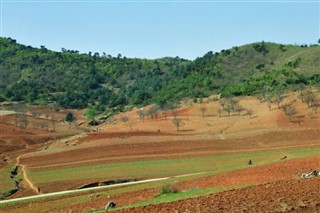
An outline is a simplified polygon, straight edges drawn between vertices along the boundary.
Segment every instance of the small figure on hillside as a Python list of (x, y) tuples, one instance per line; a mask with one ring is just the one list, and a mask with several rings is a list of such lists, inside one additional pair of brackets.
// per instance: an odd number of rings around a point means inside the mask
[(249, 159), (248, 164), (248, 165), (252, 165), (253, 163), (251, 159)]
[(160, 128), (158, 128), (157, 132), (159, 133), (160, 132)]
[(283, 160), (287, 158), (287, 156), (285, 156), (280, 159)]
[(116, 206), (117, 205), (113, 202), (111, 201), (107, 203), (105, 207), (105, 211), (107, 211), (111, 209), (114, 209)]

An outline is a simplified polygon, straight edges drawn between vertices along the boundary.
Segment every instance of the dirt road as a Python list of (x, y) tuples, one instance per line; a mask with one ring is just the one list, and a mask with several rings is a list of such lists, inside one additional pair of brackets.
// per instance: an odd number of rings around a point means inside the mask
[(21, 171), (23, 175), (23, 180), (28, 184), (29, 188), (33, 190), (36, 194), (41, 194), (38, 189), (38, 188), (35, 187), (28, 177), (26, 173), (25, 166), (21, 164), (20, 163), (20, 157), (22, 156), (18, 156), (17, 158), (16, 167), (20, 167), (21, 169)]

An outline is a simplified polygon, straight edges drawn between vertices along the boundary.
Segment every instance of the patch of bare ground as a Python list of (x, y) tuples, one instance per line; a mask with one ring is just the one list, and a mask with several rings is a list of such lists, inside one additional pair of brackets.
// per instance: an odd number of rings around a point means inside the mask
[(311, 157), (292, 160), (230, 172), (215, 176), (201, 178), (190, 181), (181, 182), (176, 185), (180, 190), (184, 190), (192, 188), (205, 188), (229, 186), (244, 184), (259, 184), (256, 186), (248, 187), (243, 189), (231, 190), (213, 195), (174, 202), (119, 211), (120, 212), (214, 212), (305, 212), (315, 212), (320, 211), (320, 179), (316, 178), (305, 180), (300, 179), (301, 172), (308, 172), (312, 169), (320, 167), (320, 156)]
[(320, 168), (320, 156), (316, 156), (310, 157), (278, 162), (251, 168), (250, 167), (245, 169), (228, 172), (220, 175), (207, 177), (199, 178), (195, 180), (178, 183), (177, 187), (183, 190), (193, 188), (207, 188), (227, 186), (232, 186), (244, 184), (258, 184), (271, 182), (281, 180), (296, 179), (300, 178), (301, 173), (305, 172), (309, 172), (313, 169), (317, 169)]
[[(271, 164), (246, 168), (217, 175), (199, 178), (192, 180), (179, 182), (175, 184), (179, 191), (194, 189), (203, 189), (207, 188), (233, 186), (245, 184), (252, 184), (257, 185), (246, 188), (228, 191), (212, 195), (196, 198), (183, 200), (175, 202), (124, 210), (119, 212), (176, 212), (235, 212), (239, 211), (246, 212), (279, 212), (283, 211), (304, 212), (313, 212), (318, 208), (320, 200), (320, 181), (319, 177), (307, 180), (300, 180), (300, 174), (320, 167), (320, 156), (302, 158), (277, 162)], [(151, 199), (159, 192), (159, 188), (153, 188), (112, 196), (95, 196), (98, 194), (82, 193), (92, 197), (89, 201), (79, 204), (71, 204), (66, 208), (56, 208), (55, 211), (66, 212), (71, 209), (75, 212), (89, 211), (91, 209), (102, 209), (107, 202), (111, 200), (115, 202), (118, 207), (125, 206)], [(18, 212), (23, 212), (25, 204), (18, 204), (11, 207)], [(77, 195), (69, 195), (62, 198), (72, 198), (77, 201)], [(33, 205), (38, 205), (44, 201), (35, 201)], [(61, 198), (50, 198), (49, 200), (60, 200)], [(44, 211), (52, 210), (48, 205)]]
[(245, 188), (236, 190), (231, 190), (212, 195), (184, 200), (168, 203), (164, 203), (156, 205), (141, 207), (118, 211), (117, 212), (139, 213), (146, 212), (174, 212), (172, 213), (181, 212), (320, 212), (320, 206), (320, 182), (318, 178), (303, 180), (297, 180), (293, 179), (289, 180), (283, 180)]
[[(292, 102), (292, 106), (296, 109), (298, 114), (294, 116), (293, 123), (289, 121), (282, 109), (273, 104), (270, 111), (266, 102), (261, 103), (253, 97), (240, 98), (239, 103), (246, 109), (252, 109), (253, 113), (251, 117), (244, 111), (239, 114), (235, 113), (218, 115), (219, 101), (183, 106), (174, 112), (170, 111), (165, 115), (159, 113), (157, 119), (147, 118), (140, 120), (136, 109), (115, 116), (107, 122), (94, 128), (94, 132), (89, 133), (86, 137), (69, 139), (65, 142), (57, 139), (75, 134), (79, 131), (71, 127), (67, 123), (62, 121), (67, 111), (55, 114), (56, 124), (56, 132), (44, 131), (34, 128), (21, 129), (15, 126), (14, 115), (0, 116), (0, 148), (6, 151), (0, 154), (3, 159), (8, 155), (15, 157), (27, 153), (21, 157), (20, 162), (29, 171), (36, 171), (102, 164), (109, 164), (117, 162), (130, 162), (155, 159), (171, 159), (202, 156), (208, 156), (232, 154), (295, 149), (320, 146), (320, 117), (317, 113), (312, 117), (308, 116), (312, 110), (298, 98), (298, 93), (288, 95), (282, 103)], [(89, 180), (81, 180), (77, 182), (63, 182), (48, 184), (48, 192), (53, 189), (62, 190), (77, 187)], [(45, 115), (46, 108), (35, 109), (41, 113), (40, 117), (36, 119), (31, 116), (31, 109), (26, 113), (31, 123), (49, 122)], [(178, 133), (172, 121), (174, 115), (184, 122)], [(87, 124), (83, 115), (83, 111), (72, 111), (83, 125)], [(263, 183), (270, 181), (261, 176), (257, 177), (254, 173), (251, 178), (257, 178), (256, 182), (251, 179), (251, 183)], [(204, 105), (208, 109), (203, 117), (201, 109)], [(125, 122), (120, 121), (122, 116), (128, 116), (129, 121)], [(198, 182), (199, 186), (206, 183)], [(0, 163), (0, 166), (5, 166), (5, 163)], [(272, 169), (263, 172), (270, 173)], [(210, 186), (214, 187), (214, 181)], [(245, 183), (247, 180), (238, 182)], [(226, 184), (233, 184), (230, 178), (230, 183)], [(302, 120), (297, 123), (297, 119)]]

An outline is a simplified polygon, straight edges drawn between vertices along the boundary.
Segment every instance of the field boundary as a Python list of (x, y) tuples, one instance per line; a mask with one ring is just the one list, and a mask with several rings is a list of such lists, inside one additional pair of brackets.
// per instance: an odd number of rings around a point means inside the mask
[(194, 173), (181, 175), (169, 177), (157, 178), (144, 180), (128, 182), (126, 183), (115, 184), (106, 186), (100, 186), (89, 188), (82, 189), (68, 190), (57, 192), (50, 193), (46, 194), (42, 194), (31, 196), (6, 200), (0, 201), (0, 205), (3, 204), (10, 204), (11, 202), (15, 202), (26, 201), (40, 198), (44, 198), (54, 196), (63, 195), (68, 194), (81, 192), (95, 190), (107, 188), (111, 188), (121, 186), (125, 186), (137, 184), (154, 182), (158, 181), (167, 180), (171, 178), (176, 178), (203, 174), (207, 172), (197, 172), (199, 173)]

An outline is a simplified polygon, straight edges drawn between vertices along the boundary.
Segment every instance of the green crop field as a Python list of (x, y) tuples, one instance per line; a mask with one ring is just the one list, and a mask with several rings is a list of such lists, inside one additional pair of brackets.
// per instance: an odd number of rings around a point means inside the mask
[(1, 194), (12, 189), (15, 185), (15, 184), (14, 180), (10, 178), (11, 167), (6, 167), (1, 169), (0, 170), (0, 194)]
[(161, 177), (176, 175), (181, 174), (186, 174), (200, 172), (212, 172), (216, 174), (219, 173), (233, 170), (247, 167), (247, 163), (248, 159), (252, 159), (255, 165), (260, 165), (275, 162), (285, 155), (289, 155), (290, 159), (295, 158), (319, 154), (320, 148), (313, 148), (311, 149), (306, 149), (270, 152), (261, 152), (249, 154), (238, 154), (234, 155), (198, 157), (182, 159), (164, 160), (155, 160), (113, 164), (109, 165), (101, 165), (77, 167), (42, 171), (36, 172), (29, 172), (28, 175), (32, 182), (36, 184), (53, 182), (57, 181), (102, 178), (106, 180), (115, 179), (134, 178)]
[[(81, 167), (65, 169), (61, 169), (52, 171), (32, 172), (34, 180), (43, 181), (48, 181), (43, 178), (46, 174), (50, 175), (54, 172), (60, 174), (62, 180), (75, 178), (67, 175), (71, 172), (75, 172), (79, 175), (84, 175), (78, 179), (85, 177), (86, 174), (96, 170), (95, 174), (99, 174), (107, 171), (109, 172), (113, 170), (118, 172), (119, 177), (124, 177), (120, 175), (126, 175), (128, 171), (123, 170), (133, 169), (129, 167), (140, 168), (136, 174), (140, 175), (144, 174), (149, 175), (161, 169), (157, 174), (167, 174), (167, 175), (180, 173), (181, 174), (203, 171), (208, 171), (204, 173), (191, 176), (177, 177), (159, 181), (122, 187), (118, 187), (107, 189), (90, 190), (82, 195), (83, 192), (75, 193), (70, 193), (70, 195), (56, 195), (45, 198), (38, 198), (22, 201), (16, 201), (9, 203), (1, 204), (0, 207), (14, 205), (18, 203), (26, 203), (32, 201), (36, 205), (28, 205), (18, 209), (13, 209), (13, 212), (36, 212), (40, 210), (53, 210), (56, 208), (62, 208), (67, 207), (71, 204), (78, 204), (90, 202), (92, 198), (89, 196), (98, 194), (103, 197), (113, 196), (146, 189), (159, 188), (166, 184), (170, 184), (185, 180), (189, 180), (196, 179), (200, 177), (209, 176), (225, 172), (239, 169), (247, 167), (246, 161), (250, 158), (254, 160), (255, 165), (261, 165), (280, 161), (280, 157), (284, 155), (290, 156), (290, 159), (318, 155), (320, 151), (320, 148), (314, 148), (273, 152), (265, 152), (250, 154), (244, 154), (208, 157), (203, 157), (174, 160), (164, 160), (124, 163), (109, 165), (98, 165), (94, 167)], [(128, 206), (120, 207), (126, 208), (174, 201), (178, 199), (182, 199), (215, 193), (233, 188), (245, 187), (248, 185), (238, 185), (240, 186), (221, 187), (206, 189), (192, 189), (175, 193), (161, 195), (145, 201)], [(51, 178), (60, 176), (59, 175), (51, 176)], [(43, 175), (37, 177), (39, 173)], [(97, 209), (98, 213), (101, 210)], [(58, 199), (52, 199), (56, 197)]]

